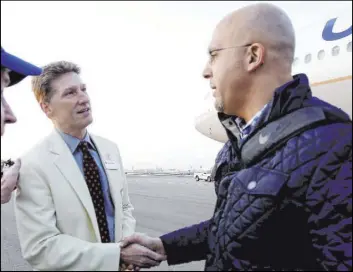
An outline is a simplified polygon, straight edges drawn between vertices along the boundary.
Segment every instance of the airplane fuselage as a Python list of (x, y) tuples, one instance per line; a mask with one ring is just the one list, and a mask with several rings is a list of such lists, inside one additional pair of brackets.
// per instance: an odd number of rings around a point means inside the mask
[[(296, 53), (292, 69), (293, 74), (305, 73), (308, 76), (313, 95), (334, 105), (342, 109), (352, 117), (352, 10), (350, 9), (329, 18), (325, 18), (298, 31), (297, 36)], [(227, 137), (225, 131), (218, 119), (214, 106), (213, 98), (210, 94), (206, 102), (206, 110), (195, 119), (195, 126), (198, 131), (204, 135), (219, 142), (227, 142)]]

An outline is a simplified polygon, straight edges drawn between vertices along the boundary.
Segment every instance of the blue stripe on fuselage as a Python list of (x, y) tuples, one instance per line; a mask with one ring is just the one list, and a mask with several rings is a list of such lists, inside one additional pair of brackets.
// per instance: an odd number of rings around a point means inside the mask
[(333, 29), (335, 24), (337, 20), (337, 18), (333, 18), (328, 21), (325, 26), (322, 33), (322, 38), (326, 41), (333, 41), (341, 39), (350, 36), (348, 35), (352, 35), (352, 26), (351, 26), (347, 29), (341, 32), (334, 32)]

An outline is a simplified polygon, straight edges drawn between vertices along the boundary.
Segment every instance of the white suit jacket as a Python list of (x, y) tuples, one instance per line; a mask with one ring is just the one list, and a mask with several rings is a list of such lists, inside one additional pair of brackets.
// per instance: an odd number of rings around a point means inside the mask
[[(33, 148), (27, 154), (22, 157), (22, 165), (20, 173), (20, 179), (15, 200), (15, 207), (16, 219), (20, 243), (23, 256), (35, 270), (59, 270), (104, 271), (102, 270), (119, 271), (120, 253), (119, 240), (134, 233), (136, 222), (132, 215), (133, 208), (129, 199), (127, 183), (118, 147), (111, 141), (90, 134), (92, 140), (97, 148), (106, 172), (109, 183), (110, 191), (115, 210), (115, 243), (103, 244), (101, 241), (94, 208), (89, 191), (83, 176), (69, 148), (56, 130), (54, 132)], [(108, 159), (110, 164), (105, 164)]]

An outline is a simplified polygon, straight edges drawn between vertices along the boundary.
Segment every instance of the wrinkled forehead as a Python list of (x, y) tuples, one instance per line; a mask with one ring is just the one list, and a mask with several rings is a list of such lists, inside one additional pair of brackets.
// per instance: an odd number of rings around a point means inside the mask
[(214, 31), (210, 42), (209, 45), (208, 51), (211, 52), (216, 49), (218, 49), (224, 47), (225, 42), (224, 39), (217, 29), (217, 27)]
[(64, 91), (69, 88), (78, 87), (80, 87), (83, 83), (81, 76), (74, 72), (69, 72), (71, 73), (66, 73), (60, 76), (51, 82), (52, 87), (57, 90), (60, 91)]
[(224, 20), (219, 23), (216, 27), (213, 33), (211, 41), (209, 47), (209, 49), (214, 49), (232, 46), (237, 45), (235, 44), (240, 43), (236, 40), (239, 39), (239, 27), (235, 23), (228, 19), (229, 20)]

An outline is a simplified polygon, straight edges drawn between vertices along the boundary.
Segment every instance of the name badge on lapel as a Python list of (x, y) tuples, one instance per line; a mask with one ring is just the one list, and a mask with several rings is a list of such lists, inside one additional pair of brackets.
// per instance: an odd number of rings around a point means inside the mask
[(116, 162), (111, 159), (110, 155), (107, 155), (107, 156), (104, 161), (104, 162), (106, 169), (111, 170), (118, 170), (119, 168), (118, 169), (118, 164)]

